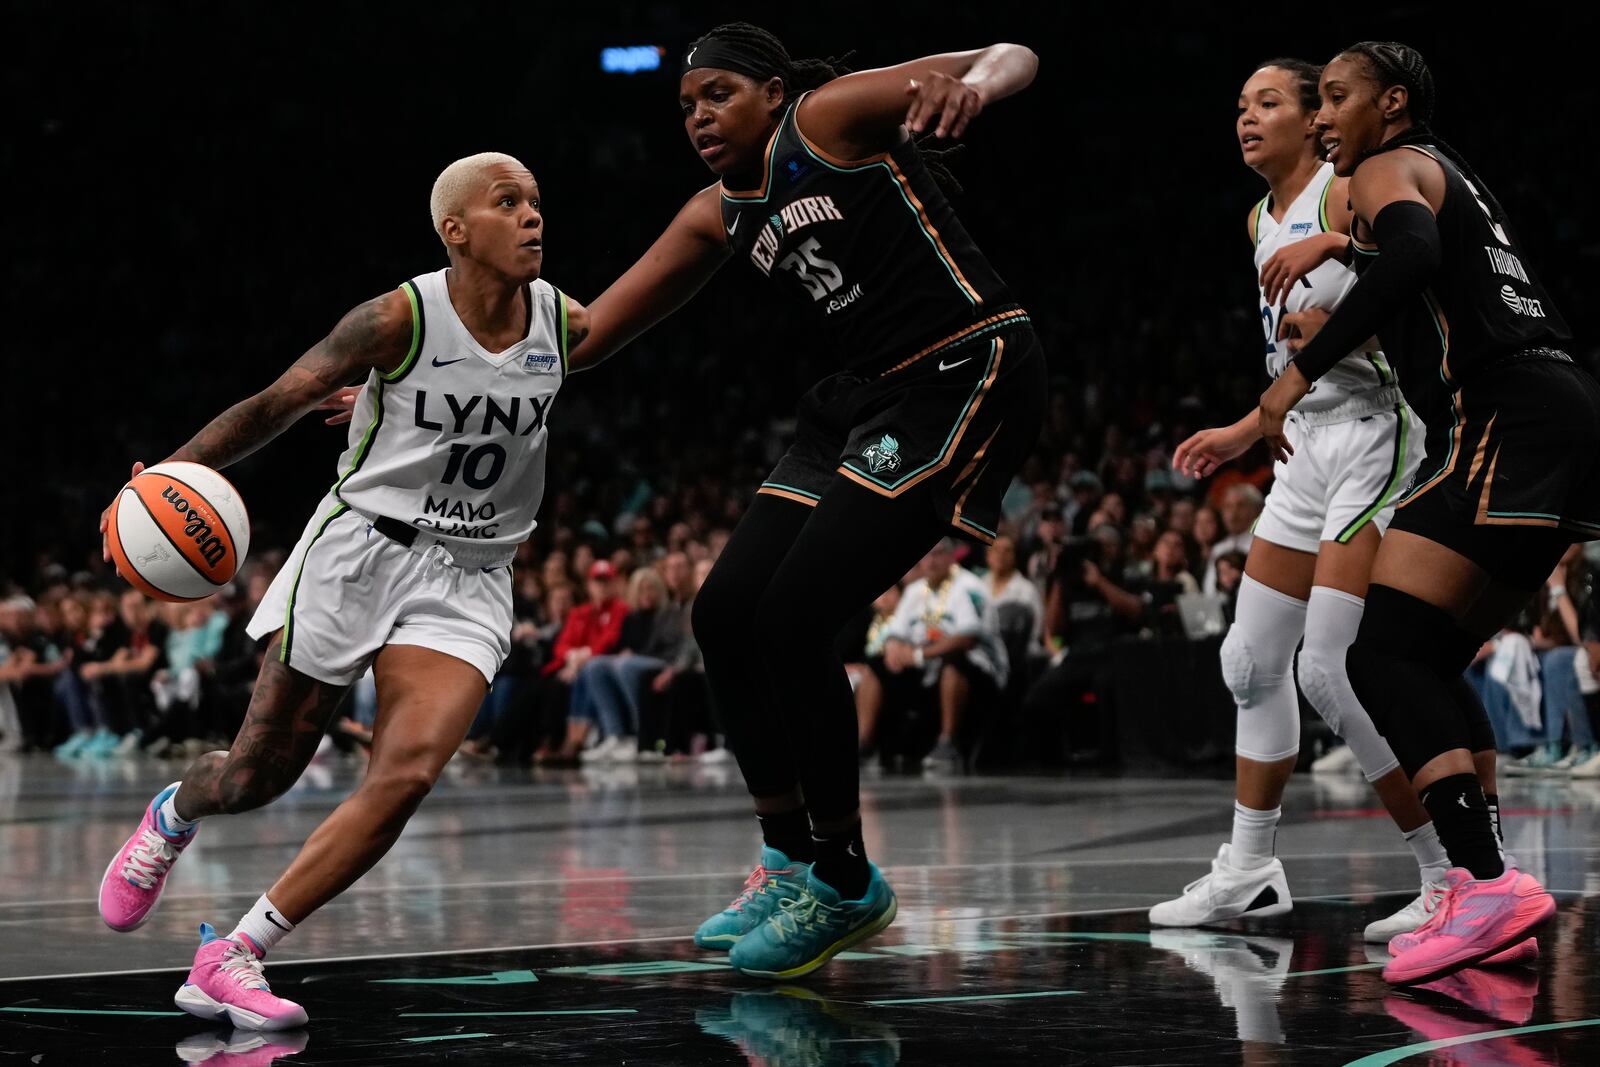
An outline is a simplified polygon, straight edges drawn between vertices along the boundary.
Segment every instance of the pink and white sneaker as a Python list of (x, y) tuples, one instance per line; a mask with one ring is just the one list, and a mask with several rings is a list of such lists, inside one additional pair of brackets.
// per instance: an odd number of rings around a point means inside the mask
[(305, 1010), (296, 1003), (273, 995), (263, 973), (262, 952), (242, 933), (238, 939), (219, 937), (208, 923), (200, 925), (201, 943), (191, 972), (174, 997), (176, 1005), (191, 1014), (204, 1018), (225, 1018), (236, 1028), (255, 1030), (284, 1030), (304, 1025), (308, 1019)]
[(1509, 948), (1523, 953), (1521, 945), (1532, 931), (1555, 913), (1555, 901), (1535, 878), (1512, 867), (1493, 880), (1475, 880), (1467, 870), (1452, 867), (1446, 874), (1447, 893), (1430, 919), (1410, 935), (1399, 935), (1390, 942), (1396, 957), (1384, 968), (1383, 977), (1393, 985), (1425, 982), (1506, 953)]
[(192, 842), (198, 827), (181, 834), (169, 833), (163, 825), (158, 809), (181, 783), (174, 783), (158, 794), (145, 810), (138, 828), (112, 860), (104, 874), (99, 893), (99, 912), (104, 922), (113, 930), (126, 933), (142, 926), (155, 912), (166, 877), (181, 852)]

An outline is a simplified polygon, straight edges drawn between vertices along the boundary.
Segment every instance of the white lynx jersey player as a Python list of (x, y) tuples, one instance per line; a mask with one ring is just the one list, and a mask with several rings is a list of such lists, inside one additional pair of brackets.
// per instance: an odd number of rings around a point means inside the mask
[(478, 344), (452, 307), (446, 284), (446, 269), (405, 282), (402, 288), (413, 302), (414, 341), (405, 363), (390, 373), (372, 372), (354, 403), (349, 440), (331, 496), (369, 519), (392, 518), (437, 537), (485, 545), (515, 546), (531, 534), (544, 491), (548, 419), (567, 366), (566, 296), (542, 279), (529, 286), (530, 321), (524, 339), (495, 355)]
[[(1360, 410), (1350, 412), (1354, 417), (1396, 407), (1400, 394), (1391, 367), (1374, 340), (1342, 360), (1296, 405), (1296, 411), (1328, 413), (1355, 400)], [(1335, 174), (1332, 164), (1324, 163), (1279, 222), (1268, 211), (1269, 196), (1258, 203), (1253, 221), (1256, 274), (1277, 250), (1310, 236), (1326, 232), (1326, 199)], [(1314, 307), (1332, 311), (1355, 283), (1356, 274), (1340, 263), (1327, 260), (1291, 289), (1283, 307), (1269, 305), (1261, 292), (1260, 308), (1266, 340), (1266, 371), (1275, 381), (1292, 357), (1285, 342), (1276, 339), (1281, 315)]]

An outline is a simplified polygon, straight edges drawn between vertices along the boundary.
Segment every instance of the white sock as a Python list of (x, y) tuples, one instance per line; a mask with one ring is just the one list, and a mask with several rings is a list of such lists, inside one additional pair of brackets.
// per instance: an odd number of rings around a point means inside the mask
[(1229, 861), (1233, 867), (1244, 870), (1253, 870), (1268, 864), (1274, 856), (1276, 827), (1281, 817), (1281, 806), (1265, 812), (1249, 808), (1236, 801)]
[(1418, 861), (1422, 882), (1443, 883), (1445, 872), (1452, 866), (1440, 840), (1435, 825), (1431, 821), (1403, 835)]
[(296, 927), (288, 921), (264, 893), (249, 912), (240, 921), (238, 927), (228, 936), (235, 937), (242, 933), (247, 936), (260, 950), (263, 955)]
[(179, 835), (187, 832), (197, 825), (198, 820), (191, 821), (183, 819), (176, 813), (174, 802), (178, 791), (174, 790), (162, 803), (158, 809), (158, 813), (162, 827), (166, 832), (172, 835)]

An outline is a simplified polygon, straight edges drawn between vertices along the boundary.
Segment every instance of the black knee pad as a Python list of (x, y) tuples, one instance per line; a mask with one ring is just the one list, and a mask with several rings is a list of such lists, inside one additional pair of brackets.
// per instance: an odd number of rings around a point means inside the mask
[(1452, 669), (1461, 647), (1460, 630), (1448, 613), (1417, 598), (1385, 585), (1371, 585), (1358, 634), (1347, 655), (1347, 671), (1354, 691), (1410, 777), (1445, 750), (1470, 747), (1469, 722), (1473, 716), (1459, 701), (1451, 680), (1460, 680), (1460, 671)]
[(1482, 638), (1458, 627), (1450, 660), (1447, 666), (1450, 687), (1457, 702), (1465, 714), (1470, 749), (1473, 753), (1497, 749), (1497, 739), (1483, 703), (1477, 691), (1465, 678), (1465, 673), (1472, 663), (1484, 642)]

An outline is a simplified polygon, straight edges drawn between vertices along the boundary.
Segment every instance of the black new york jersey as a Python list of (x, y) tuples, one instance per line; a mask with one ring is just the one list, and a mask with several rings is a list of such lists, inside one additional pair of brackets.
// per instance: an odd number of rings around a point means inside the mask
[[(1480, 370), (1508, 354), (1529, 349), (1558, 347), (1571, 337), (1567, 325), (1522, 254), (1504, 212), (1488, 190), (1474, 185), (1442, 152), (1424, 143), (1397, 148), (1424, 152), (1441, 164), (1446, 180), (1446, 195), (1437, 216), (1443, 260), (1427, 290), (1378, 333), (1383, 349), (1400, 371), (1400, 380), (1411, 403), (1432, 427), (1446, 397)], [(1353, 265), (1358, 274), (1373, 263), (1381, 250), (1354, 243)]]
[(806, 139), (796, 125), (798, 101), (787, 110), (768, 146), (761, 187), (750, 191), (722, 190), (722, 220), (733, 254), (793, 291), (823, 319), (849, 368), (869, 367), (936, 341), (1009, 302), (1006, 286), (973, 243), (910, 140), (882, 155), (852, 163), (832, 158)]

